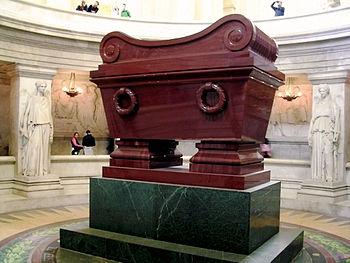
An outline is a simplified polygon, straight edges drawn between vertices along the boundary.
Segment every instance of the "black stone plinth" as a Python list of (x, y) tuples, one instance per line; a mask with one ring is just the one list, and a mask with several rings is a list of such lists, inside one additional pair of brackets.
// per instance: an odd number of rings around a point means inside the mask
[(60, 234), (61, 251), (58, 252), (58, 262), (63, 263), (67, 263), (59, 257), (66, 255), (67, 259), (70, 252), (65, 249), (72, 250), (97, 256), (124, 263), (162, 263), (166, 262), (177, 263), (222, 263), (226, 262), (247, 263), (262, 263), (273, 262), (288, 263), (295, 257), (302, 248), (303, 244), (303, 232), (295, 229), (281, 229), (279, 233), (275, 235), (252, 253), (249, 255), (238, 254), (184, 245), (168, 242), (115, 233), (86, 227), (79, 230), (67, 229), (61, 229)]

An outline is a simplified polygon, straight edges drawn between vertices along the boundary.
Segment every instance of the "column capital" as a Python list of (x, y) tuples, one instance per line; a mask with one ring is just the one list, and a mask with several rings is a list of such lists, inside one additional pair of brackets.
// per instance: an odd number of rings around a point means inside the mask
[(11, 64), (7, 66), (8, 70), (8, 74), (10, 78), (17, 77), (37, 78), (38, 79), (52, 80), (54, 76), (55, 76), (57, 72), (57, 68), (48, 68), (50, 67), (45, 68), (37, 66), (22, 64)]
[(339, 70), (337, 71), (329, 71), (313, 73), (308, 74), (308, 78), (313, 85), (324, 84), (341, 84), (350, 83), (350, 72), (347, 70)]

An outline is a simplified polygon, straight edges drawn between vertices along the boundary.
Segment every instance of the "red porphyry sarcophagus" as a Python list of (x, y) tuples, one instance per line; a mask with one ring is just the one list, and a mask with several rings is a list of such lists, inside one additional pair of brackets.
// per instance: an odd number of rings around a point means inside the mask
[[(264, 140), (276, 89), (283, 84), (284, 76), (274, 65), (278, 52), (276, 43), (242, 15), (228, 15), (204, 30), (193, 35), (177, 39), (156, 41), (146, 41), (133, 38), (119, 32), (111, 32), (104, 37), (100, 46), (100, 54), (104, 63), (95, 71), (90, 72), (91, 81), (97, 84), (101, 91), (111, 137), (120, 138), (119, 149), (112, 154), (111, 167), (156, 168), (182, 164), (181, 155), (175, 153), (176, 143), (175, 139), (185, 139), (202, 140), (197, 146), (200, 150), (191, 160), (190, 172), (235, 175), (244, 175), (263, 170), (262, 159), (257, 150), (257, 142)], [(103, 175), (112, 177), (113, 172), (105, 170)]]

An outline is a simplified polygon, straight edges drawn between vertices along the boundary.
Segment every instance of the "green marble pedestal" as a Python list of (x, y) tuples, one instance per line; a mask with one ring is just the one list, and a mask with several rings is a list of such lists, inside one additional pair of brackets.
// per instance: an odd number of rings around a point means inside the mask
[[(250, 259), (252, 254), (261, 251), (273, 260), (277, 260), (281, 257), (287, 260), (279, 262), (289, 262), (302, 247), (302, 233), (285, 230), (279, 232), (280, 200), (280, 182), (270, 182), (245, 190), (222, 189), (121, 180), (102, 178), (92, 178), (90, 184), (90, 223), (89, 227), (76, 231), (61, 229), (60, 238), (61, 247), (126, 263), (131, 262), (179, 262), (255, 262), (245, 260)], [(278, 240), (267, 250), (262, 248), (273, 241)], [(269, 251), (279, 243), (283, 244), (277, 250)], [(259, 262), (273, 262), (271, 261), (255, 261)]]
[[(279, 229), (280, 203), (280, 182), (270, 182), (245, 190), (224, 189), (178, 185), (100, 178), (91, 178), (90, 185), (90, 217), (89, 226), (79, 230), (61, 229), (60, 236), (61, 248), (75, 251), (122, 262), (153, 263), (169, 262), (173, 263), (194, 262), (289, 262), (302, 249), (303, 237), (302, 231)], [(263, 260), (255, 261), (263, 256)]]
[[(87, 227), (79, 230), (67, 229), (61, 229), (61, 247), (58, 253), (57, 260), (58, 263), (68, 263), (70, 258), (82, 258), (83, 255), (78, 256), (74, 253), (69, 252), (72, 250), (116, 261), (102, 261), (105, 262), (140, 263), (221, 263), (227, 262), (244, 263), (267, 263), (271, 262), (286, 263), (290, 262), (296, 256), (303, 246), (303, 232), (295, 229), (281, 229), (280, 231), (252, 253), (250, 255), (246, 255), (196, 247), (161, 241), (120, 234), (95, 229)], [(66, 247), (71, 250), (61, 248)]]
[(123, 234), (177, 243), (181, 244), (236, 253), (249, 254), (272, 236), (278, 232), (279, 228), (280, 202), (280, 182), (271, 182), (245, 190), (221, 189), (142, 182), (100, 178), (92, 178), (90, 182), (90, 227), (97, 229)]

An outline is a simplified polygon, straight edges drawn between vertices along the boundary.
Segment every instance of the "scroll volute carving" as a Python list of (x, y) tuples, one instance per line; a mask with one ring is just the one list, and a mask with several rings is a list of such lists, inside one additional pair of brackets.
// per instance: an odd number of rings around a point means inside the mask
[(240, 50), (244, 48), (248, 45), (251, 40), (252, 30), (252, 26), (248, 26), (244, 23), (240, 21), (234, 21), (230, 26), (229, 30), (226, 31), (224, 38), (224, 43), (227, 48), (232, 51), (236, 51)]
[(224, 35), (224, 43), (226, 48), (232, 51), (238, 51), (242, 50), (246, 48), (250, 48), (251, 50), (273, 62), (277, 59), (277, 54), (278, 52), (277, 45), (274, 40), (269, 37), (247, 19), (242, 16), (237, 15), (235, 19), (231, 21), (229, 26)]
[(120, 50), (119, 45), (116, 40), (115, 38), (106, 38), (105, 40), (104, 38), (100, 45), (100, 55), (104, 63), (112, 63), (117, 61), (119, 57), (120, 53)]
[[(200, 55), (215, 53), (216, 56), (221, 53), (234, 52), (245, 50), (247, 53), (258, 54), (271, 62), (275, 61), (277, 57), (277, 47), (276, 43), (258, 28), (249, 20), (241, 15), (235, 14), (223, 18), (218, 21), (203, 31), (187, 37), (168, 40), (147, 41), (133, 38), (121, 32), (112, 32), (106, 35), (101, 42), (100, 47), (100, 54), (104, 64), (115, 64), (119, 62), (124, 63), (118, 69), (123, 72), (126, 70), (131, 73), (140, 68), (133, 69), (129, 64), (143, 62), (150, 59), (156, 60), (162, 57), (167, 58), (188, 55), (192, 57), (196, 54)], [(158, 64), (153, 67), (151, 71), (157, 71)], [(221, 36), (215, 38), (211, 37), (214, 33)], [(188, 68), (192, 69), (198, 65), (195, 63)], [(202, 44), (203, 39), (206, 39), (207, 45)], [(213, 53), (213, 46), (218, 47)], [(227, 50), (220, 50), (223, 45)], [(158, 70), (164, 71), (164, 68)], [(168, 61), (163, 63), (170, 63)]]

